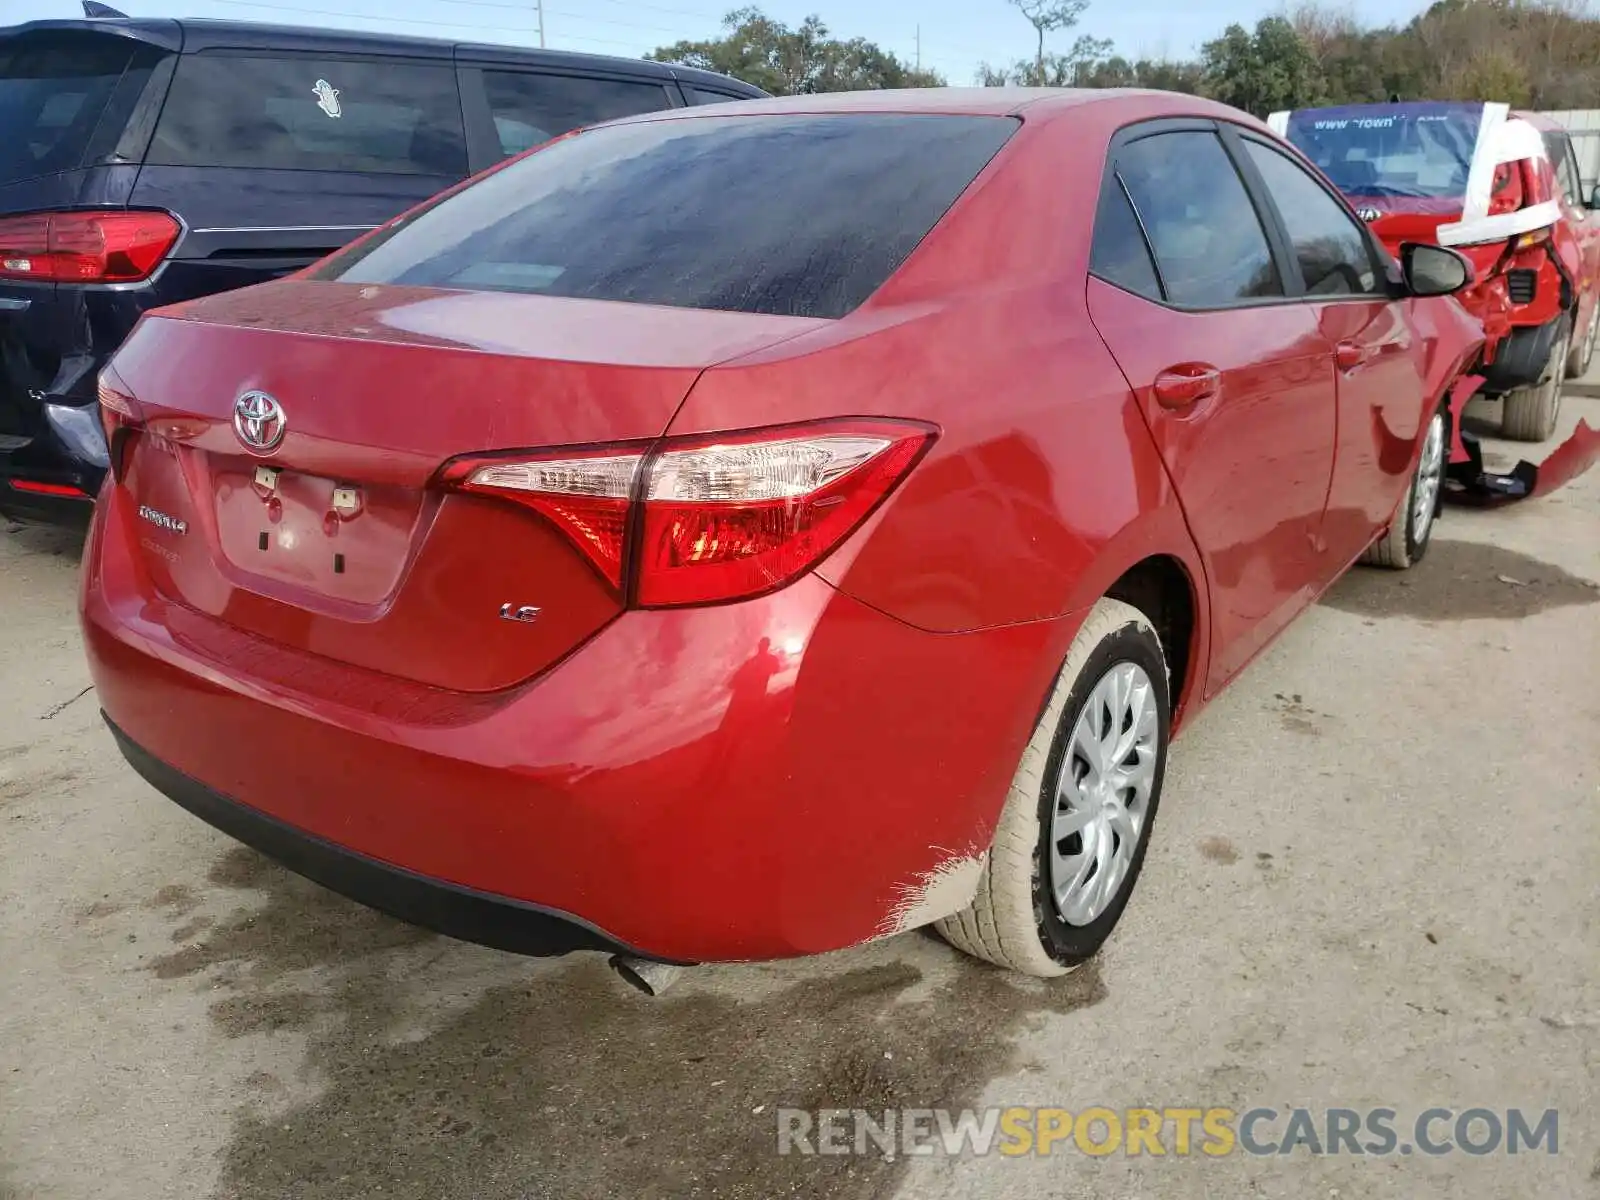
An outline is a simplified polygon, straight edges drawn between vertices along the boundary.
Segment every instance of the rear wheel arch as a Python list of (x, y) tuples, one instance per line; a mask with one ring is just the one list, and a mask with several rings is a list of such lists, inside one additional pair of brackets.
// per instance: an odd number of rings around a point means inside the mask
[(1126, 570), (1105, 592), (1106, 598), (1121, 601), (1140, 611), (1149, 619), (1163, 647), (1170, 676), (1169, 685), (1175, 716), (1187, 710), (1191, 698), (1189, 688), (1198, 676), (1196, 657), (1201, 645), (1198, 622), (1200, 609), (1198, 590), (1190, 571), (1178, 557), (1170, 554), (1156, 554), (1142, 560)]

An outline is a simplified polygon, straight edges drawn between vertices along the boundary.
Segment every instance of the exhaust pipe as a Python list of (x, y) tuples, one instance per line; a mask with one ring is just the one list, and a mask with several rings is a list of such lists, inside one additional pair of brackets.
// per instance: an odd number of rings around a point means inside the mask
[(609, 964), (624, 980), (641, 992), (650, 997), (659, 997), (675, 982), (685, 969), (681, 966), (646, 960), (618, 954), (610, 956)]

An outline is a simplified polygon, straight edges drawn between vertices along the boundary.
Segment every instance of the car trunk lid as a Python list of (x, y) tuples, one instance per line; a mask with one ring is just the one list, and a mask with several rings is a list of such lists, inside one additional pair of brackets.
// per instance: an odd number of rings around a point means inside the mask
[(185, 305), (144, 321), (116, 357), (113, 371), (144, 411), (144, 427), (128, 440), (119, 479), (132, 498), (137, 541), (156, 592), (267, 639), (423, 683), (465, 691), (496, 690), (529, 678), (565, 655), (621, 611), (623, 599), (561, 531), (531, 512), (495, 498), (446, 492), (434, 483), (443, 464), (462, 454), (652, 440), (661, 435), (703, 367), (790, 337), (818, 323), (807, 319), (605, 302), (292, 279)]

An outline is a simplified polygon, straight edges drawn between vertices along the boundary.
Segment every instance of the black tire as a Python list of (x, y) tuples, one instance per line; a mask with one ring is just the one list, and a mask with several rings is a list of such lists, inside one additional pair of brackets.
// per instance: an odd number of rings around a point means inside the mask
[(1360, 561), (1365, 564), (1395, 570), (1409, 569), (1422, 561), (1431, 542), (1431, 536), (1443, 505), (1444, 477), (1447, 467), (1452, 429), (1448, 403), (1441, 404), (1429, 421), (1439, 423), (1443, 458), (1437, 479), (1437, 494), (1429, 518), (1419, 526), (1416, 499), (1427, 465), (1427, 438), (1412, 477), (1388, 530), (1367, 549)]
[[(1013, 780), (973, 902), (966, 909), (935, 924), (942, 936), (958, 949), (1002, 967), (1038, 977), (1061, 976), (1093, 955), (1107, 939), (1123, 912), (1140, 875), (1157, 814), (1170, 735), (1171, 702), (1168, 670), (1161, 643), (1149, 620), (1139, 610), (1118, 601), (1103, 600), (1097, 604), (1075, 638)], [(1118, 891), (1101, 914), (1086, 925), (1068, 925), (1058, 913), (1049, 876), (1049, 842), (1060, 774), (1067, 760), (1068, 740), (1094, 689), (1113, 668), (1124, 663), (1138, 664), (1150, 682), (1156, 707), (1157, 734), (1153, 779), (1138, 842)]]
[(1600, 301), (1596, 301), (1586, 336), (1575, 341), (1568, 357), (1567, 370), (1567, 379), (1577, 379), (1587, 374), (1593, 362), (1597, 339), (1600, 339)]
[(1542, 442), (1552, 437), (1557, 429), (1563, 388), (1565, 382), (1572, 334), (1567, 318), (1562, 318), (1563, 325), (1558, 331), (1544, 375), (1537, 384), (1507, 393), (1503, 399), (1502, 434), (1507, 439), (1526, 442)]

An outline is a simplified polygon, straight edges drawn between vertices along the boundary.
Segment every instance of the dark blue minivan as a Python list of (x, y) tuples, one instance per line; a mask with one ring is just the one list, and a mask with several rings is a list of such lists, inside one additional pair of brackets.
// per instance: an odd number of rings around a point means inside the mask
[(649, 61), (218, 21), (113, 18), (40, 21), (0, 30), (0, 512), (17, 519), (67, 520), (86, 515), (109, 461), (96, 406), (97, 373), (145, 309), (266, 280), (301, 268), (473, 172), (579, 126), (659, 109), (756, 97), (764, 93), (730, 77)]

